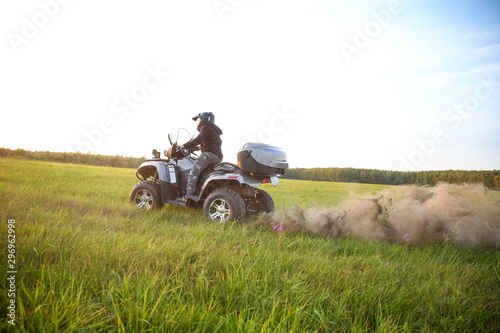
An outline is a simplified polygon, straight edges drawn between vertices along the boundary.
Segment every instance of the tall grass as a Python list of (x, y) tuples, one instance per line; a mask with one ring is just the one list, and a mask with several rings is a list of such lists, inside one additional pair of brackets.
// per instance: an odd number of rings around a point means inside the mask
[[(496, 332), (500, 327), (500, 268), (498, 251), (440, 245), (408, 246), (378, 242), (366, 242), (350, 238), (320, 238), (301, 233), (279, 232), (269, 226), (258, 226), (251, 222), (219, 224), (208, 222), (199, 210), (166, 206), (161, 211), (140, 211), (128, 203), (128, 194), (135, 181), (134, 170), (3, 159), (0, 163), (1, 239), (2, 249), (6, 249), (6, 220), (14, 218), (17, 224), (18, 303), (16, 326), (11, 328), (3, 315), (0, 329), (33, 332), (384, 332)], [(302, 207), (337, 204), (350, 193), (367, 193), (379, 191), (380, 186), (283, 180), (277, 188), (267, 187), (280, 208), (299, 203)], [(2, 269), (1, 302), (6, 305), (6, 270)]]

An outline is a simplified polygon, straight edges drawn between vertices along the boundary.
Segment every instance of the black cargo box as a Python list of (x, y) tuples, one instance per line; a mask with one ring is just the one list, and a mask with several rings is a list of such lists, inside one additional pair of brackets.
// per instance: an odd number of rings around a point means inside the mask
[(238, 167), (246, 172), (262, 175), (284, 175), (288, 167), (286, 160), (287, 157), (285, 152), (279, 148), (265, 144), (257, 143), (246, 143), (238, 153), (237, 157), (238, 161)]

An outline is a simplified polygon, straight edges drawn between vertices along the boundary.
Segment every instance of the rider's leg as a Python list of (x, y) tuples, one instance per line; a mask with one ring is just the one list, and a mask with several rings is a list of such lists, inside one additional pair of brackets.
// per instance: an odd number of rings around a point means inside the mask
[(197, 185), (198, 178), (202, 171), (211, 163), (216, 163), (221, 162), (217, 155), (209, 152), (203, 152), (196, 160), (193, 165), (190, 171), (187, 184), (187, 188), (186, 197), (193, 196)]

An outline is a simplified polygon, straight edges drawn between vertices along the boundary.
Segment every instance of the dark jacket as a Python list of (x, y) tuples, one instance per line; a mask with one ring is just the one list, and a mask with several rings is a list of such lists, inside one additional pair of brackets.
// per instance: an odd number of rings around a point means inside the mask
[(223, 133), (221, 129), (216, 125), (212, 123), (207, 124), (202, 126), (200, 132), (198, 136), (190, 141), (184, 144), (184, 147), (187, 149), (194, 147), (201, 144), (201, 152), (210, 152), (215, 154), (222, 160), (223, 156), (221, 148), (222, 142), (220, 137)]

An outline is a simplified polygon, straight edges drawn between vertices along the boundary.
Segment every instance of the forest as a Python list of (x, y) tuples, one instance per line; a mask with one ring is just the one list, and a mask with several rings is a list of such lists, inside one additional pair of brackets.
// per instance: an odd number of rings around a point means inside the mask
[[(284, 178), (290, 179), (322, 181), (394, 185), (413, 184), (432, 186), (439, 182), (446, 182), (451, 184), (480, 183), (490, 189), (500, 190), (500, 170), (450, 170), (428, 171), (392, 171), (371, 169), (328, 167), (330, 168), (289, 168)], [(66, 153), (43, 151), (32, 151), (21, 149), (14, 150), (6, 148), (0, 148), (0, 158), (4, 157), (70, 163), (127, 168), (137, 168), (146, 157), (132, 157), (100, 155), (78, 153)]]
[(373, 169), (343, 168), (332, 167), (327, 168), (292, 168), (288, 170), (284, 178), (293, 179), (323, 181), (364, 183), (373, 184), (401, 185), (406, 184), (428, 185), (432, 186), (440, 182), (444, 182), (452, 184), (475, 183), (480, 183), (490, 189), (500, 190), (500, 170), (490, 170), (482, 171), (473, 170), (469, 171), (465, 170), (449, 170), (427, 171), (392, 171)]
[(88, 165), (117, 167), (126, 168), (137, 168), (146, 157), (135, 158), (137, 157), (125, 157), (116, 155), (114, 156), (91, 154), (84, 154), (79, 152), (75, 153), (67, 153), (44, 151), (32, 151), (21, 149), (12, 150), (7, 148), (0, 148), (0, 158), (4, 157), (25, 159), (45, 161), (50, 161), (64, 163), (71, 163)]

